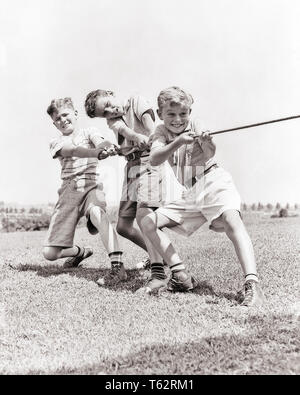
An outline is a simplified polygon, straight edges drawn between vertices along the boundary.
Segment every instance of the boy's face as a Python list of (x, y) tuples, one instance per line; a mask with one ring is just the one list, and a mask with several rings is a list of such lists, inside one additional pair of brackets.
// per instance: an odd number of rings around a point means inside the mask
[(168, 101), (162, 109), (158, 110), (158, 115), (161, 120), (163, 120), (165, 127), (173, 133), (178, 134), (182, 133), (188, 125), (190, 118), (191, 108), (185, 104), (175, 104), (171, 105)]
[(124, 108), (122, 104), (119, 100), (119, 99), (114, 96), (109, 96), (105, 97), (99, 97), (96, 99), (95, 108), (95, 116), (105, 118), (108, 120), (120, 117), (125, 114), (124, 113)]
[(57, 128), (63, 135), (67, 136), (73, 133), (74, 132), (77, 120), (77, 111), (70, 108), (64, 107), (65, 108), (60, 108), (58, 111), (53, 113), (52, 117), (53, 123)]

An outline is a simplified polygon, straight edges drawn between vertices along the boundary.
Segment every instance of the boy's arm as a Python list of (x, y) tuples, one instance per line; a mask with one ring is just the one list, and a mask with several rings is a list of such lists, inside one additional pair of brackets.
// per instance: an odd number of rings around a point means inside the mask
[(159, 142), (155, 142), (153, 143), (150, 155), (150, 164), (153, 166), (157, 166), (161, 164), (167, 160), (181, 145), (185, 144), (189, 144), (193, 142), (194, 141), (193, 137), (193, 133), (190, 131), (180, 134), (175, 140), (168, 144), (167, 145), (159, 144)]
[(198, 141), (202, 150), (203, 150), (203, 154), (205, 162), (212, 158), (215, 155), (216, 151), (216, 145), (212, 139), (212, 136), (210, 136), (209, 132), (203, 132), (200, 137), (200, 141)]
[[(62, 148), (57, 152), (56, 156), (67, 157), (91, 158), (104, 159), (110, 155), (115, 155), (118, 153), (110, 148), (115, 146), (107, 140), (103, 140), (96, 148), (87, 148), (79, 146), (75, 146), (71, 141), (65, 142)], [(107, 150), (110, 150), (108, 154)]]
[(97, 128), (92, 127), (87, 129), (84, 133), (85, 138), (89, 140), (92, 148), (87, 148), (76, 144), (76, 139), (74, 140), (71, 136), (60, 140), (60, 150), (56, 154), (65, 157), (94, 158), (103, 159), (110, 155), (115, 155), (116, 153), (114, 149), (110, 149), (114, 147), (114, 145), (112, 142), (104, 138), (101, 134)]
[(150, 113), (149, 112), (145, 112), (142, 116), (142, 122), (146, 130), (151, 134), (154, 132), (155, 125), (152, 117)]
[(203, 128), (201, 127), (201, 123), (199, 119), (195, 119), (197, 120), (194, 120), (194, 130), (196, 135), (200, 137), (196, 138), (195, 139), (195, 144), (199, 144), (200, 148), (203, 152), (201, 155), (204, 158), (201, 158), (201, 163), (203, 162), (204, 163), (210, 159), (215, 155), (216, 151), (216, 145), (212, 139), (212, 136), (210, 136), (209, 131), (203, 132)]
[[(63, 147), (57, 152), (57, 156), (60, 156), (64, 158), (69, 157), (90, 158), (96, 158), (99, 153), (99, 149), (97, 148), (87, 148), (79, 146), (75, 146), (70, 140), (70, 142), (64, 143)], [(101, 149), (103, 149), (102, 146)]]
[(93, 128), (89, 128), (87, 133), (86, 136), (90, 141), (95, 148), (103, 148), (110, 147), (114, 145), (111, 141), (104, 138), (97, 128), (91, 127)]
[(116, 135), (120, 134), (128, 140), (134, 143), (139, 146), (143, 144), (147, 144), (148, 142), (148, 137), (137, 133), (133, 130), (127, 126), (123, 120), (119, 118), (116, 119), (108, 120), (107, 119), (107, 123), (110, 129), (112, 129)]

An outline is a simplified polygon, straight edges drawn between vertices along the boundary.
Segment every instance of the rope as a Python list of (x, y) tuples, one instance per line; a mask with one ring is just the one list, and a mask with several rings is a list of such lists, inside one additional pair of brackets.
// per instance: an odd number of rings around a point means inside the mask
[(268, 121), (263, 122), (259, 123), (251, 124), (234, 128), (221, 130), (209, 133), (211, 134), (209, 135), (214, 135), (218, 134), (225, 133), (233, 131), (238, 130), (255, 127), (273, 123), (290, 120), (293, 119), (300, 118), (300, 115), (295, 115), (297, 116), (292, 116), (284, 118)]

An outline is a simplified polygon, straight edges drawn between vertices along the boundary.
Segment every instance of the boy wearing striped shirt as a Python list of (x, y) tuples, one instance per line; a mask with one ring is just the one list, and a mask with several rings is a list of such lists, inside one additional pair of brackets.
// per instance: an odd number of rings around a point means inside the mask
[[(216, 148), (209, 133), (203, 133), (200, 121), (190, 119), (193, 97), (178, 87), (171, 87), (160, 92), (158, 99), (158, 115), (164, 123), (156, 128), (151, 149), (150, 162), (153, 166), (160, 165), (167, 160), (172, 160), (175, 167), (177, 177), (187, 188), (182, 197), (150, 214), (141, 221), (140, 226), (144, 234), (151, 242), (156, 254), (159, 253), (170, 267), (172, 273), (168, 288), (173, 291), (187, 291), (195, 288), (195, 282), (190, 274), (186, 272), (184, 263), (174, 248), (167, 234), (160, 230), (165, 227), (171, 228), (178, 233), (188, 236), (193, 233), (207, 221), (210, 225), (210, 229), (220, 232), (225, 232), (227, 236), (232, 242), (245, 277), (243, 306), (257, 306), (263, 304), (265, 299), (259, 284), (258, 279), (254, 254), (252, 243), (240, 215), (240, 196), (229, 173), (217, 165), (214, 157)], [(151, 292), (163, 290), (167, 287), (167, 280), (153, 275), (144, 288), (146, 292)], [(149, 249), (151, 264), (155, 263)]]
[(47, 110), (57, 129), (61, 132), (61, 136), (52, 140), (50, 144), (51, 157), (59, 159), (61, 166), (61, 174), (62, 184), (58, 192), (59, 197), (52, 216), (46, 240), (44, 244), (43, 254), (46, 259), (52, 261), (62, 258), (68, 258), (63, 265), (67, 268), (76, 267), (85, 259), (93, 254), (92, 248), (74, 245), (73, 241), (76, 227), (79, 220), (82, 216), (86, 216), (88, 231), (92, 234), (99, 234), (111, 261), (111, 270), (105, 281), (112, 281), (117, 282), (126, 280), (127, 276), (122, 260), (122, 254), (120, 250), (118, 236), (107, 216), (105, 195), (102, 184), (97, 182), (98, 175), (97, 170), (98, 160), (117, 154), (112, 143), (104, 139), (95, 128), (77, 129), (77, 114), (71, 98), (53, 99)]

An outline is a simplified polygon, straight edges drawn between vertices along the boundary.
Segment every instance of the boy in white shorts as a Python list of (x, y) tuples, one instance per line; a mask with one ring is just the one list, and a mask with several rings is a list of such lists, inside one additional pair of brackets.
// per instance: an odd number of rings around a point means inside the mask
[[(246, 306), (261, 305), (264, 301), (264, 296), (258, 282), (254, 253), (252, 243), (240, 216), (240, 198), (230, 174), (218, 166), (214, 158), (216, 147), (210, 135), (202, 132), (201, 123), (197, 120), (190, 120), (191, 108), (194, 99), (188, 93), (177, 87), (172, 87), (160, 92), (158, 99), (158, 115), (164, 124), (157, 127), (153, 140), (150, 157), (151, 164), (155, 166), (160, 164), (167, 160), (173, 165), (178, 179), (187, 187), (181, 198), (167, 205), (148, 215), (142, 220), (140, 225), (144, 235), (151, 241), (155, 251), (159, 253), (170, 267), (172, 275), (168, 287), (171, 291), (185, 291), (192, 290), (195, 286), (195, 280), (186, 272), (184, 264), (172, 245), (169, 238), (161, 229), (165, 227), (171, 228), (178, 233), (189, 236), (208, 220), (211, 229), (220, 232), (224, 231), (233, 244), (245, 277), (245, 295), (242, 305)], [(153, 277), (144, 288), (145, 292), (150, 293), (162, 291), (167, 288), (167, 280), (160, 280)]]
[[(97, 171), (98, 161), (116, 153), (113, 145), (102, 137), (96, 128), (78, 129), (77, 124), (77, 112), (74, 108), (71, 98), (53, 99), (47, 110), (57, 129), (61, 132), (60, 136), (52, 140), (50, 144), (51, 157), (60, 159), (62, 184), (58, 192), (59, 197), (52, 216), (46, 240), (44, 244), (43, 254), (46, 259), (52, 261), (62, 258), (68, 258), (63, 265), (67, 268), (76, 267), (85, 259), (94, 254), (91, 248), (74, 245), (73, 241), (76, 227), (79, 220), (82, 216), (86, 216), (88, 231), (92, 234), (99, 233), (111, 261), (111, 271), (106, 277), (106, 282), (112, 281), (117, 282), (126, 280), (127, 276), (122, 260), (122, 253), (119, 247), (118, 235), (110, 222), (106, 212), (106, 202), (102, 184), (97, 182), (98, 175)], [(101, 279), (99, 285), (102, 285)]]

